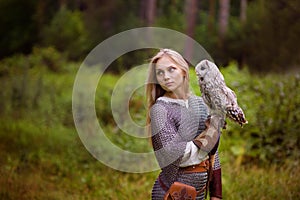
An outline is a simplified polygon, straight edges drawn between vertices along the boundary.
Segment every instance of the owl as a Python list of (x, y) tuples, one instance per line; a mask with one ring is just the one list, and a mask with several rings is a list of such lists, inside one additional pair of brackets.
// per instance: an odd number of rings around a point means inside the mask
[(195, 69), (198, 80), (198, 82), (203, 99), (209, 108), (210, 112), (210, 115), (216, 114), (221, 116), (225, 119), (227, 117), (242, 126), (248, 123), (245, 117), (243, 110), (239, 106), (237, 102), (237, 98), (235, 92), (230, 89), (230, 88), (226, 86), (223, 76), (216, 65), (212, 62), (207, 60), (203, 60), (197, 64)]

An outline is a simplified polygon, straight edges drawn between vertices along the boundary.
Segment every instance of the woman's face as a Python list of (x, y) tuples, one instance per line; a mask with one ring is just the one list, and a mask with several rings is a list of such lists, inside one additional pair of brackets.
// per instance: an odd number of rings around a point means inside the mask
[(180, 97), (184, 96), (184, 76), (185, 74), (183, 70), (167, 56), (164, 56), (158, 60), (156, 64), (156, 77), (158, 82), (162, 88), (168, 92), (174, 93), (176, 96), (180, 98)]

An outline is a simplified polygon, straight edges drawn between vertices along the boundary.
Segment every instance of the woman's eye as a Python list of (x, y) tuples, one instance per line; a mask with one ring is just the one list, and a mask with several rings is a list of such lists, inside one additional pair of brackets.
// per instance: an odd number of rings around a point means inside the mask
[(176, 70), (174, 67), (170, 67), (169, 70), (169, 72), (172, 72)]
[(157, 75), (160, 76), (164, 75), (163, 74), (163, 72), (161, 71), (157, 71)]

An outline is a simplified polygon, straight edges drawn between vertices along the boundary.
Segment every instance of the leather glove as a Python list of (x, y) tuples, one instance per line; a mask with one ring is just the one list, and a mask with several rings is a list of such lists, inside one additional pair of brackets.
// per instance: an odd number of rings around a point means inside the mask
[(219, 139), (220, 135), (220, 127), (223, 127), (224, 123), (224, 119), (221, 117), (217, 115), (212, 115), (211, 117), (206, 120), (206, 129), (196, 137), (193, 141), (196, 146), (202, 150), (208, 153), (212, 151), (212, 150), (216, 145)]

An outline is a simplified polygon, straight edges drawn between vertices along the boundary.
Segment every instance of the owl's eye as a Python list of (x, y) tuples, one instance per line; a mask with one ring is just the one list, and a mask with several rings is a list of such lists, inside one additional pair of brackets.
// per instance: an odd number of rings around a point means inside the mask
[(205, 70), (205, 67), (203, 66), (199, 69), (204, 70)]

